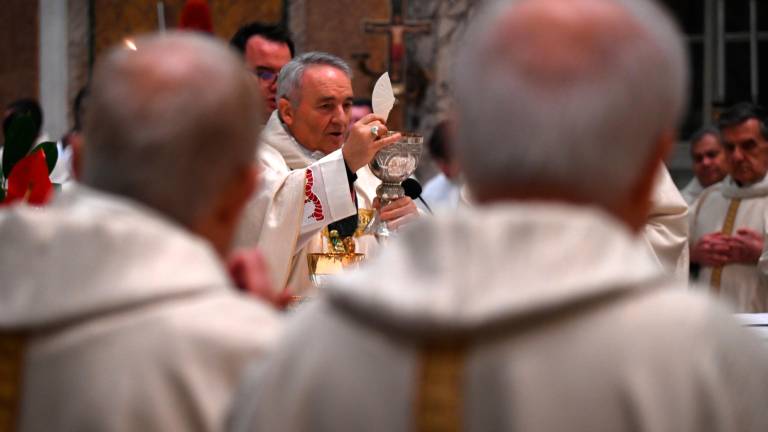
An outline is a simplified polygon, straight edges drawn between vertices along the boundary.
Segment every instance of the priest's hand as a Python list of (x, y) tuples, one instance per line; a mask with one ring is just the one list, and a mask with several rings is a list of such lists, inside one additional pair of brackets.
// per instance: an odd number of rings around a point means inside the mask
[(701, 265), (711, 267), (717, 267), (728, 263), (731, 259), (729, 253), (730, 246), (728, 242), (727, 237), (719, 232), (715, 232), (704, 235), (691, 249), (690, 261), (701, 264)]
[(763, 235), (751, 229), (745, 228), (737, 230), (735, 235), (725, 238), (729, 246), (729, 251), (727, 254), (729, 257), (729, 262), (738, 263), (755, 264), (758, 262), (763, 250)]
[(417, 218), (419, 214), (417, 206), (410, 197), (403, 197), (394, 201), (383, 207), (382, 208), (379, 198), (374, 198), (373, 207), (379, 210), (379, 216), (383, 222), (387, 222), (388, 227), (396, 231), (401, 226)]
[(385, 125), (385, 121), (382, 117), (370, 114), (365, 116), (350, 127), (348, 139), (342, 148), (342, 153), (347, 166), (354, 172), (366, 165), (371, 161), (378, 150), (397, 141), (401, 138), (399, 133), (388, 137), (384, 137), (388, 131)]
[(227, 259), (227, 266), (231, 277), (236, 286), (241, 290), (262, 300), (281, 310), (290, 304), (294, 297), (286, 289), (279, 293), (275, 293), (269, 280), (266, 262), (260, 252), (257, 248), (248, 248), (233, 251)]

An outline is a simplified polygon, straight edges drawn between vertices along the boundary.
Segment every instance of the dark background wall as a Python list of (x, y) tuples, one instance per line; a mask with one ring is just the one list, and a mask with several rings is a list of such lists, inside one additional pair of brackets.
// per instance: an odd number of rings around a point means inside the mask
[(23, 97), (38, 97), (38, 2), (27, 0), (3, 0), (0, 9), (0, 106), (4, 107), (13, 100)]

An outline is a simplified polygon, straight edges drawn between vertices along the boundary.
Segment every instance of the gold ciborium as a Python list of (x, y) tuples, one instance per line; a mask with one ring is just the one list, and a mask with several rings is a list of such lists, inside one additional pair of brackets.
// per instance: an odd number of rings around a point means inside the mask
[(363, 253), (357, 253), (355, 243), (353, 237), (340, 238), (338, 232), (333, 230), (328, 233), (326, 228), (324, 231), (324, 237), (328, 239), (326, 249), (329, 252), (307, 254), (310, 278), (315, 288), (320, 288), (326, 284), (329, 277), (339, 274), (343, 271), (356, 268), (363, 260), (365, 256)]
[(364, 258), (364, 254), (360, 253), (309, 253), (307, 256), (311, 281), (316, 288), (320, 288), (327, 284), (329, 278), (346, 270), (357, 268)]

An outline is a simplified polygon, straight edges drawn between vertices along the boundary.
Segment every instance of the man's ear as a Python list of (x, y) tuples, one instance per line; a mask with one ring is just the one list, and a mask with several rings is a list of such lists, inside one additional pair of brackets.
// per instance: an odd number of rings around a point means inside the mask
[(235, 233), (247, 205), (259, 182), (258, 169), (257, 165), (250, 165), (241, 169), (221, 191), (218, 195), (209, 212), (202, 215), (199, 220), (195, 221), (189, 229), (210, 241), (221, 256), (226, 256), (230, 248)]
[(659, 134), (654, 145), (654, 149), (649, 158), (645, 162), (645, 166), (640, 177), (631, 189), (626, 208), (628, 211), (626, 217), (632, 220), (625, 220), (632, 228), (638, 230), (642, 228), (647, 221), (648, 214), (651, 209), (654, 190), (660, 169), (664, 169), (663, 165), (664, 161), (670, 153), (676, 141), (677, 135), (673, 129), (668, 129)]
[(293, 108), (290, 102), (285, 98), (280, 98), (278, 101), (278, 111), (280, 118), (287, 126), (291, 126), (294, 122), (293, 115)]
[(81, 165), (82, 155), (83, 137), (80, 132), (71, 132), (69, 139), (69, 144), (72, 148), (72, 156), (71, 165), (73, 177), (77, 180), (81, 180)]
[(251, 164), (242, 170), (237, 179), (230, 188), (229, 198), (227, 203), (224, 207), (229, 208), (225, 212), (225, 219), (231, 218), (236, 219), (236, 223), (239, 222), (242, 211), (258, 186), (259, 180), (259, 169), (257, 165)]

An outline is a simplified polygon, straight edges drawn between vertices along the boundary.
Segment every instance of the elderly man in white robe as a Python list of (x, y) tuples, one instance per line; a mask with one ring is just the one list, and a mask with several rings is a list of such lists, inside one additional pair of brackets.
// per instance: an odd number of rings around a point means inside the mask
[(137, 51), (116, 47), (96, 67), (88, 104), (79, 172), (82, 185), (72, 187), (43, 209), (18, 206), (0, 211), (0, 236), (5, 245), (0, 251), (0, 384), (0, 430), (49, 431), (213, 431), (222, 429), (224, 416), (244, 365), (263, 354), (273, 343), (279, 331), (278, 316), (269, 307), (236, 293), (221, 259), (227, 252), (241, 212), (257, 183), (257, 170), (252, 160), (261, 112), (256, 89), (234, 52), (214, 39), (189, 33), (136, 38)]
[(730, 174), (723, 180), (703, 192), (692, 210), (691, 235), (691, 261), (700, 265), (699, 280), (711, 286), (711, 291), (734, 304), (738, 311), (747, 313), (768, 312), (768, 274), (757, 265), (764, 247), (768, 207), (768, 132), (762, 110), (754, 105), (743, 103), (730, 108), (721, 114), (718, 122)]
[(676, 140), (675, 129), (685, 105), (687, 82), (684, 42), (670, 17), (648, 1), (524, 0), (492, 3), (473, 25), (457, 54), (454, 88), (459, 99), (456, 150), (469, 186), (480, 205), (466, 214), (436, 216), (384, 250), (377, 261), (330, 286), (327, 296), (299, 311), (273, 355), (253, 371), (237, 402), (231, 424), (234, 431), (443, 430), (494, 431), (768, 431), (768, 353), (757, 338), (741, 327), (721, 304), (665, 275), (637, 236), (646, 222), (651, 190), (661, 162)]
[[(358, 209), (373, 209), (376, 188), (380, 183), (367, 166), (377, 151), (399, 139), (399, 134), (388, 135), (384, 119), (371, 113), (350, 126), (349, 115), (353, 100), (350, 68), (342, 59), (326, 53), (310, 52), (298, 56), (282, 68), (277, 85), (278, 108), (271, 116), (260, 138), (262, 144), (259, 157), (263, 175), (263, 187), (253, 198), (243, 219), (237, 240), (239, 246), (258, 246), (263, 251), (274, 287), (279, 290), (290, 288), (294, 293), (305, 294), (312, 288), (306, 257), (307, 252), (325, 252), (320, 230), (335, 222), (342, 237), (354, 235), (358, 224)], [(381, 208), (381, 218), (395, 229), (419, 213), (411, 198), (404, 197)], [(371, 235), (358, 242), (358, 252), (369, 253), (376, 243)]]

